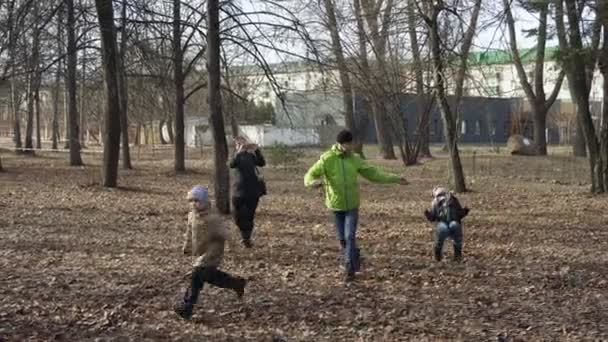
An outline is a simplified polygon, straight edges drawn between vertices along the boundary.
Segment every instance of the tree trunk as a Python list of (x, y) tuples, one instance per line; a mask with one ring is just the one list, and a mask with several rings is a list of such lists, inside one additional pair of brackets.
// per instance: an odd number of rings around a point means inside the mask
[(116, 39), (116, 29), (114, 23), (114, 14), (111, 0), (95, 0), (97, 10), (102, 42), (102, 55), (104, 74), (106, 97), (106, 113), (104, 139), (103, 182), (103, 186), (108, 187), (117, 187), (117, 182), (120, 147), (120, 137), (121, 133), (120, 114), (121, 109), (119, 101), (115, 100), (120, 98), (118, 79), (118, 55)]
[(353, 90), (347, 65), (345, 59), (339, 34), (338, 27), (333, 0), (324, 0), (325, 7), (327, 18), (327, 27), (330, 32), (333, 54), (336, 59), (340, 78), (343, 101), (346, 128), (352, 132), (356, 149), (355, 152), (361, 154), (362, 152), (362, 145), (359, 131), (354, 118), (353, 97)]
[(164, 137), (163, 132), (163, 127), (165, 126), (166, 122), (165, 120), (160, 120), (158, 127), (158, 130), (160, 141), (162, 145), (166, 145), (167, 143), (167, 142)]
[(573, 155), (579, 157), (587, 157), (586, 143), (585, 142), (582, 126), (578, 120), (575, 120), (576, 130), (576, 135), (574, 139), (572, 147), (573, 147)]
[(367, 0), (362, 0), (361, 3), (364, 16), (370, 31), (371, 41), (375, 55), (377, 64), (377, 72), (367, 74), (376, 81), (372, 85), (373, 89), (372, 94), (375, 98), (373, 101), (374, 115), (377, 136), (381, 149), (381, 156), (385, 159), (396, 159), (393, 143), (393, 133), (385, 111), (391, 92), (386, 90), (386, 76), (388, 72), (386, 64), (386, 47), (388, 40), (388, 28), (390, 25), (390, 20), (393, 7), (393, 0), (388, 0), (382, 15), (381, 26), (378, 24), (379, 8), (376, 9), (375, 3)]
[(176, 172), (181, 172), (185, 170), (184, 112), (185, 99), (184, 88), (183, 61), (183, 51), (181, 41), (182, 37), (181, 20), (181, 0), (173, 0), (173, 56), (175, 96), (175, 119), (174, 168)]
[(174, 144), (175, 143), (174, 130), (174, 123), (171, 117), (170, 116), (167, 120), (167, 124), (166, 124), (169, 141), (170, 144)]
[(15, 1), (10, 1), (8, 7), (8, 18), (7, 22), (9, 31), (9, 61), (11, 70), (10, 77), (10, 101), (13, 124), (13, 132), (14, 134), (13, 139), (15, 144), (16, 152), (20, 154), (22, 146), (22, 141), (20, 131), (20, 120), (18, 99), (16, 81), (16, 54), (17, 50), (15, 46), (16, 44), (16, 32), (17, 28), (14, 10)]
[[(62, 59), (58, 63), (56, 72), (55, 73), (55, 77), (53, 91), (53, 107), (52, 130), (52, 149), (57, 151), (58, 147), (58, 143), (59, 127), (58, 121), (59, 111), (59, 99), (61, 95), (61, 72), (63, 65)], [(57, 32), (58, 30), (57, 47), (59, 51), (62, 51), (60, 47), (62, 43), (61, 41), (62, 31), (61, 23), (62, 19), (62, 12), (60, 9), (58, 12), (58, 19)]]
[(537, 149), (537, 153), (540, 155), (547, 155), (546, 127), (546, 123), (547, 111), (546, 112), (543, 105), (542, 108), (537, 108), (533, 110), (534, 122), (534, 135), (533, 139)]
[(603, 168), (602, 172), (603, 176), (604, 190), (608, 192), (608, 3), (604, 0), (599, 7), (599, 14), (602, 20), (603, 32), (603, 43), (599, 60), (599, 66), (603, 79), (603, 97), (601, 118), (600, 139), (600, 144), (601, 156), (603, 164)]
[(127, 0), (122, 0), (121, 19), (121, 42), (119, 60), (119, 69), (118, 76), (120, 96), (120, 116), (122, 145), (122, 165), (124, 169), (132, 169), (129, 142), (129, 132), (128, 109), (128, 87), (125, 63), (126, 59), (127, 43), (128, 36), (127, 31)]
[(220, 82), (220, 34), (219, 11), (219, 0), (207, 0), (208, 29), (207, 33), (208, 73), (208, 100), (210, 117), (209, 119), (212, 130), (214, 142), (215, 191), (216, 203), (216, 207), (222, 214), (230, 214), (230, 187), (229, 172), (227, 164), (228, 158), (228, 147), (226, 139), (223, 115), (222, 114)]
[(139, 146), (140, 145), (141, 133), (141, 126), (143, 126), (139, 123), (137, 123), (136, 131), (135, 133), (134, 144), (135, 146)]
[[(67, 32), (68, 46), (67, 55), (68, 101), (69, 135), (70, 166), (81, 166), (83, 164), (80, 152), (79, 130), (77, 104), (77, 77), (76, 73), (77, 59), (77, 50), (75, 32), (75, 21), (74, 0), (66, 0), (67, 20)], [(110, 97), (114, 99), (118, 97)]]
[(457, 130), (456, 119), (450, 107), (445, 90), (444, 67), (441, 52), (439, 33), (439, 25), (438, 18), (441, 11), (440, 7), (431, 6), (432, 18), (425, 17), (429, 31), (432, 56), (434, 71), (434, 75), (436, 95), (441, 111), (445, 129), (444, 129), (447, 147), (450, 155), (450, 159), (454, 181), (454, 190), (459, 193), (467, 191), (466, 184), (457, 144)]
[(32, 72), (28, 75), (27, 98), (27, 113), (26, 130), (25, 145), (26, 153), (33, 153), (33, 136), (34, 114), (34, 96), (35, 80), (35, 76)]
[(34, 95), (35, 110), (36, 128), (36, 146), (37, 150), (42, 148), (41, 141), (41, 130), (40, 113), (41, 109), (40, 98), (40, 84), (38, 81), (37, 84)]
[(431, 157), (430, 146), (430, 117), (431, 111), (426, 109), (426, 98), (424, 86), (424, 73), (417, 32), (418, 28), (415, 12), (415, 0), (408, 0), (407, 6), (408, 14), (408, 32), (414, 64), (415, 81), (416, 85), (417, 103), (418, 121), (419, 121), (417, 138), (420, 151), (420, 154), (425, 157)]
[[(603, 169), (599, 143), (595, 130), (589, 106), (589, 89), (588, 74), (585, 72), (580, 72), (587, 70), (586, 62), (583, 56), (579, 53), (572, 53), (571, 51), (583, 51), (583, 44), (580, 29), (580, 25), (576, 2), (576, 0), (566, 0), (566, 13), (570, 28), (566, 31), (564, 22), (564, 10), (562, 0), (556, 2), (556, 24), (560, 49), (571, 52), (566, 54), (567, 57), (564, 62), (570, 88), (574, 95), (577, 108), (577, 119), (582, 127), (583, 134), (586, 144), (590, 169), (591, 183), (591, 192), (604, 192), (604, 181), (602, 173)], [(566, 38), (567, 31), (569, 37)]]
[[(86, 147), (84, 143), (85, 139), (84, 140), (85, 124), (85, 97), (86, 85), (85, 87), (86, 81), (86, 48), (82, 48), (81, 67), (81, 78), (79, 102), (79, 141), (82, 147)], [(86, 41), (86, 33), (84, 38)]]

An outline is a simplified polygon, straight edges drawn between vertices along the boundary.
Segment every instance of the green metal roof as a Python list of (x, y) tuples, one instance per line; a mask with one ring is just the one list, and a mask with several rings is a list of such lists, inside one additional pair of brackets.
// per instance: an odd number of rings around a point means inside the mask
[[(512, 55), (510, 50), (487, 50), (485, 51), (479, 51), (470, 53), (469, 60), (472, 65), (486, 65), (507, 64), (511, 64), (513, 61)], [(536, 47), (532, 48), (524, 49), (519, 50), (520, 58), (524, 64), (534, 62), (536, 57)], [(556, 54), (558, 51), (558, 47), (547, 47), (545, 50), (545, 61), (555, 60)]]

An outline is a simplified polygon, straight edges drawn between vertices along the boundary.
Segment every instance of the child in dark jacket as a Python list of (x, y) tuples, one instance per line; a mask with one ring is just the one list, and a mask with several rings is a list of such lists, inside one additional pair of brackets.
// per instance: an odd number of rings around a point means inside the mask
[(462, 223), (462, 219), (467, 216), (469, 212), (469, 208), (465, 207), (463, 208), (457, 198), (453, 194), (442, 187), (437, 187), (432, 191), (433, 199), (431, 208), (424, 211), (425, 216), (429, 222), (437, 222), (436, 231), (436, 237), (434, 247), (434, 253), (436, 261), (441, 261), (443, 245), (445, 241), (448, 237), (453, 240), (454, 252), (454, 260), (458, 262), (462, 261), (462, 246), (463, 242)]

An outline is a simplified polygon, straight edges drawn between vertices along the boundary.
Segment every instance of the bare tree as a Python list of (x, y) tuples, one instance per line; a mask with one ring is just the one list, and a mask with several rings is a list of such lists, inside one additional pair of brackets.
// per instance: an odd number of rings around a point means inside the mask
[(469, 52), (476, 29), (477, 21), (482, 0), (475, 0), (473, 7), (473, 12), (460, 47), (458, 56), (459, 64), (457, 69), (455, 95), (454, 97), (455, 109), (449, 103), (446, 87), (446, 78), (445, 65), (448, 54), (445, 48), (449, 44), (441, 39), (440, 31), (442, 23), (442, 19), (446, 20), (448, 14), (457, 12), (443, 1), (426, 0), (426, 11), (419, 7), (419, 11), (423, 17), (430, 34), (430, 44), (432, 56), (435, 94), (441, 111), (444, 124), (445, 137), (449, 153), (455, 189), (456, 192), (466, 192), (465, 178), (459, 154), (457, 142), (457, 113), (463, 87), (467, 66)]
[(78, 166), (83, 165), (80, 148), (79, 129), (76, 92), (77, 93), (76, 79), (77, 55), (77, 48), (75, 32), (75, 19), (74, 0), (65, 0), (67, 15), (67, 80), (68, 102), (69, 136), (70, 166)]
[[(416, 7), (415, 0), (408, 0), (407, 9), (407, 16), (408, 32), (410, 40), (411, 49), (415, 78), (415, 83), (417, 98), (417, 107), (419, 119), (419, 124), (418, 135), (420, 138), (420, 152), (423, 156), (430, 157), (431, 155), (429, 144), (430, 136), (429, 127), (430, 129), (430, 119), (431, 107), (428, 103), (430, 97), (426, 95), (424, 79), (424, 68), (421, 55), (421, 47), (419, 43), (418, 35), (417, 31), (418, 23), (415, 7)], [(418, 152), (415, 150), (416, 160)]]
[(529, 4), (530, 10), (539, 11), (539, 25), (537, 31), (537, 36), (536, 55), (533, 81), (531, 85), (523, 65), (519, 52), (516, 38), (515, 23), (511, 10), (512, 0), (503, 0), (505, 9), (509, 35), (511, 52), (513, 57), (513, 61), (517, 71), (520, 84), (524, 91), (527, 99), (531, 106), (534, 119), (534, 141), (539, 155), (547, 155), (546, 127), (547, 114), (554, 103), (558, 95), (566, 73), (561, 69), (549, 98), (547, 98), (544, 89), (545, 85), (544, 70), (545, 50), (547, 38), (547, 22), (549, 10), (549, 5), (548, 1), (536, 1)]
[(331, 39), (332, 51), (337, 64), (340, 80), (340, 86), (342, 94), (344, 108), (345, 122), (346, 126), (353, 134), (357, 153), (362, 154), (362, 146), (360, 134), (354, 118), (353, 97), (353, 89), (350, 78), (348, 67), (346, 63), (339, 32), (335, 11), (335, 6), (333, 0), (323, 0), (325, 9), (326, 21), (326, 26), (330, 33)]
[[(60, 59), (56, 68), (55, 75), (54, 85), (53, 90), (53, 107), (52, 130), (52, 147), (53, 151), (58, 149), (59, 130), (59, 124), (58, 120), (59, 112), (59, 105), (61, 93), (61, 79), (63, 67), (63, 59)], [(62, 44), (63, 28), (63, 13), (62, 9), (59, 8), (57, 18), (57, 37), (56, 42), (57, 50), (59, 54), (63, 54)]]
[[(386, 89), (386, 85), (383, 81), (387, 71), (386, 58), (386, 48), (388, 41), (388, 32), (391, 21), (391, 16), (394, 4), (392, 0), (387, 0), (386, 4), (381, 0), (360, 0), (361, 9), (370, 32), (371, 41), (379, 75), (375, 78), (381, 82), (372, 87), (378, 91), (372, 93), (372, 109), (375, 121), (377, 138), (381, 146), (381, 154), (384, 159), (396, 159), (393, 146), (393, 133), (388, 123), (388, 119), (385, 114), (387, 110), (386, 95), (392, 93)], [(368, 70), (367, 75), (372, 75), (372, 71)], [(381, 10), (384, 3), (384, 11)]]
[(601, 21), (602, 29), (603, 27), (602, 47), (599, 58), (599, 68), (603, 78), (603, 102), (600, 123), (601, 121), (600, 134), (600, 150), (602, 161), (603, 171), (603, 183), (606, 191), (608, 191), (608, 4), (606, 1), (602, 1), (598, 7), (598, 15)]
[(119, 66), (119, 62), (116, 39), (116, 30), (114, 22), (114, 14), (111, 0), (95, 0), (101, 36), (102, 44), (102, 56), (104, 68), (104, 73), (106, 97), (106, 111), (104, 141), (103, 180), (104, 187), (116, 187), (117, 185), (121, 127), (120, 120), (120, 103), (115, 100), (120, 98), (119, 89), (119, 83), (117, 74)]
[(229, 175), (227, 163), (228, 157), (228, 149), (225, 132), (224, 121), (222, 113), (221, 100), (220, 77), (221, 72), (220, 63), (220, 35), (219, 0), (207, 0), (208, 29), (207, 31), (208, 67), (208, 97), (210, 118), (209, 119), (213, 134), (214, 142), (215, 186), (216, 206), (221, 213), (226, 214), (230, 213), (230, 197), (229, 193), (230, 185)]
[[(565, 12), (564, 8), (564, 0), (556, 0), (556, 23), (560, 48), (563, 52), (562, 61), (577, 110), (577, 120), (582, 127), (588, 153), (591, 181), (591, 192), (605, 192), (602, 162), (600, 147), (594, 126), (590, 109), (589, 96), (592, 77), (593, 73), (586, 72), (590, 69), (582, 39), (580, 17), (582, 9), (577, 7), (577, 0), (565, 0)], [(596, 48), (592, 46), (592, 62), (595, 66)], [(567, 17), (569, 26), (566, 31), (564, 15)], [(600, 40), (591, 39), (595, 42)]]
[(132, 169), (129, 144), (129, 130), (128, 107), (128, 82), (125, 68), (128, 42), (127, 19), (127, 0), (122, 0), (121, 15), (121, 35), (119, 55), (119, 66), (118, 75), (120, 98), (120, 118), (121, 126), (122, 148), (122, 164), (124, 169)]
[(174, 0), (173, 3), (173, 59), (175, 90), (175, 163), (174, 165), (175, 171), (185, 171), (185, 152), (184, 129), (184, 110), (185, 100), (184, 87), (183, 64), (182, 36), (181, 19), (181, 0)]

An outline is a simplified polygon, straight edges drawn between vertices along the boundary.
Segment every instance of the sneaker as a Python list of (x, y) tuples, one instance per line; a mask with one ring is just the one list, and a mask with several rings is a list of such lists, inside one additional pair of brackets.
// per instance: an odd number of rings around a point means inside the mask
[(182, 303), (177, 303), (174, 307), (174, 309), (175, 313), (185, 320), (190, 320), (192, 316), (193, 311), (193, 307), (190, 303), (184, 302), (180, 302)]
[(350, 283), (354, 281), (355, 279), (355, 273), (348, 272), (345, 277), (344, 281), (346, 282), (344, 283)]
[(242, 298), (244, 294), (244, 291), (248, 281), (246, 280), (248, 279), (241, 278), (240, 280), (239, 278), (239, 283), (237, 287), (234, 290), (236, 293), (239, 299), (243, 299)]
[(247, 248), (252, 248), (253, 246), (253, 245), (250, 239), (246, 239), (242, 240), (243, 245)]

